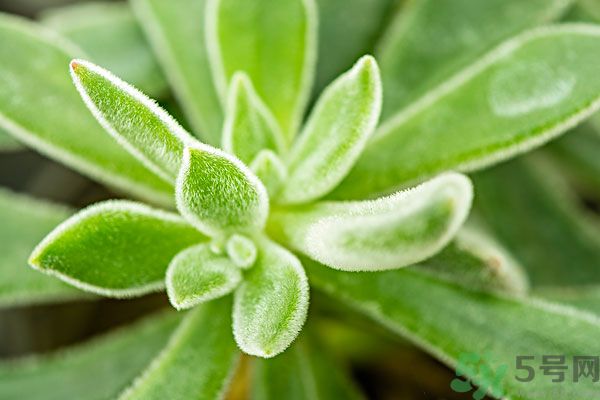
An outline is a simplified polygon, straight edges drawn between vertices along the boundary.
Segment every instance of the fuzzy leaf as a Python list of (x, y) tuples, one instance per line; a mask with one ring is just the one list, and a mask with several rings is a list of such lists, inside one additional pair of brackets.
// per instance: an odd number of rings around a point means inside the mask
[[(514, 376), (523, 377), (524, 371), (516, 369), (516, 356), (531, 355), (536, 357), (533, 365), (542, 365), (541, 355), (561, 354), (565, 356), (568, 363), (572, 363), (573, 356), (600, 353), (600, 345), (596, 339), (600, 333), (600, 319), (591, 314), (543, 301), (524, 298), (512, 298), (501, 295), (468, 290), (463, 286), (448, 282), (410, 268), (400, 270), (368, 273), (340, 272), (306, 260), (306, 266), (312, 285), (347, 304), (421, 347), (452, 368), (457, 367), (460, 359), (469, 354), (476, 355), (476, 371), (468, 376), (474, 384), (493, 390), (492, 397), (528, 400), (547, 399), (586, 399), (596, 397), (598, 384), (586, 379), (575, 382), (567, 378), (559, 387), (546, 377), (538, 376), (530, 382), (519, 382)], [(488, 368), (477, 368), (477, 360)], [(489, 368), (493, 374), (483, 373)]]
[(285, 140), (276, 120), (270, 111), (258, 96), (248, 76), (244, 73), (238, 73), (233, 76), (229, 91), (227, 113), (227, 117), (224, 124), (223, 137), (223, 149), (235, 155), (248, 165), (262, 149), (268, 149), (279, 153), (283, 151)]
[(173, 187), (150, 171), (120, 146), (104, 131), (85, 107), (72, 83), (68, 73), (68, 65), (71, 59), (80, 55), (79, 51), (51, 32), (33, 23), (13, 16), (0, 15), (0, 126), (24, 143), (53, 158), (101, 182), (147, 199), (165, 204), (171, 204)]
[(276, 197), (281, 187), (287, 179), (287, 169), (283, 162), (273, 151), (267, 150), (261, 150), (250, 165), (251, 170), (253, 171), (265, 186), (269, 194), (270, 198)]
[(149, 318), (128, 327), (94, 339), (90, 341), (53, 354), (0, 363), (0, 397), (4, 400), (64, 400), (68, 399), (87, 400), (104, 400), (116, 397), (151, 361), (165, 345), (179, 318), (174, 312)]
[(475, 209), (499, 240), (520, 262), (527, 270), (533, 286), (563, 286), (572, 285), (585, 286), (600, 282), (600, 271), (597, 264), (600, 259), (600, 225), (592, 225), (592, 217), (587, 215), (580, 207), (573, 194), (549, 164), (539, 162), (544, 160), (530, 158), (525, 160), (518, 159), (511, 162), (475, 175), (474, 180), (477, 190)]
[(525, 294), (529, 288), (528, 278), (522, 266), (516, 262), (510, 254), (491, 238), (480, 230), (469, 227), (463, 227), (452, 242), (432, 258), (418, 265), (411, 267), (425, 273), (430, 273), (438, 279), (447, 280), (473, 290), (504, 292), (509, 294), (518, 295)]
[(171, 262), (167, 271), (166, 280), (167, 291), (171, 304), (179, 310), (190, 308), (196, 305), (225, 295), (233, 291), (238, 285), (242, 278), (241, 272), (235, 264), (226, 256), (215, 254), (211, 249), (209, 244), (200, 244), (184, 250), (175, 256)]
[(413, 189), (375, 200), (358, 202), (329, 202), (317, 203), (298, 210), (275, 210), (271, 218), (273, 235), (283, 241), (289, 246), (332, 268), (353, 271), (368, 271), (398, 268), (418, 262), (435, 254), (449, 242), (465, 220), (470, 209), (472, 197), (472, 187), (468, 178), (460, 174), (448, 173), (423, 184)]
[(153, 209), (141, 204), (127, 201), (108, 201), (93, 205), (73, 216), (59, 226), (43, 240), (33, 252), (29, 261), (34, 268), (54, 276), (83, 290), (111, 297), (130, 297), (158, 290), (163, 288), (166, 269), (171, 259), (181, 250), (206, 239), (177, 215)]
[(255, 265), (246, 273), (244, 281), (236, 291), (234, 297), (233, 322), (233, 331), (238, 346), (247, 354), (268, 358), (283, 352), (295, 339), (300, 331), (305, 321), (308, 309), (309, 293), (308, 282), (302, 266), (296, 257), (285, 249), (265, 239), (258, 246), (258, 255)]
[(209, 57), (218, 90), (224, 100), (231, 79), (235, 72), (243, 71), (248, 74), (258, 93), (273, 113), (289, 142), (293, 138), (303, 115), (313, 81), (317, 49), (316, 31), (318, 27), (315, 0), (282, 0), (274, 2), (269, 0), (257, 0), (250, 2), (241, 2), (237, 0), (208, 0), (205, 24)]
[(159, 97), (165, 94), (168, 90), (167, 83), (138, 24), (134, 17), (130, 7), (127, 3), (118, 3), (99, 2), (95, 3), (82, 3), (50, 8), (42, 14), (41, 22), (65, 36), (84, 50), (95, 64), (102, 65), (136, 87), (152, 96)]
[(70, 63), (73, 80), (87, 106), (101, 124), (120, 144), (149, 168), (168, 182), (174, 182), (179, 170), (184, 146), (192, 144), (194, 140), (172, 117), (152, 100), (136, 89), (107, 71), (91, 63), (81, 60), (74, 60)]
[(528, 28), (547, 23), (559, 17), (573, 1), (567, 0), (488, 0), (483, 2), (468, 0), (419, 0), (407, 4), (397, 14), (384, 35), (376, 55), (381, 64), (385, 91), (383, 115), (386, 119), (424, 94), (473, 61), (501, 41)]
[(193, 127), (195, 133), (207, 143), (217, 147), (221, 142), (222, 111), (210, 69), (205, 42), (205, 29), (203, 21), (205, 17), (206, 0), (130, 0), (139, 22), (144, 30), (187, 117)]
[(84, 297), (85, 293), (69, 286), (57, 280), (34, 271), (27, 267), (27, 258), (33, 247), (53, 228), (72, 213), (67, 209), (24, 196), (15, 194), (2, 189), (0, 193), (0, 252), (0, 306), (26, 305), (31, 304), (69, 300)]
[(600, 82), (593, 67), (600, 59), (600, 27), (582, 24), (541, 28), (511, 39), (434, 90), (400, 114), (382, 125), (366, 148), (354, 169), (336, 191), (335, 197), (354, 198), (392, 190), (449, 169), (465, 171), (476, 170), (529, 150), (544, 143), (569, 129), (594, 112), (600, 105)]
[(595, 284), (584, 287), (579, 287), (575, 286), (567, 287), (558, 287), (542, 288), (535, 291), (535, 294), (549, 300), (574, 307), (580, 310), (592, 312), (597, 315), (600, 315), (600, 285)]
[(253, 400), (277, 400), (281, 399), (294, 400), (316, 399), (325, 400), (343, 399), (348, 400), (359, 400), (364, 398), (339, 364), (323, 349), (303, 337), (282, 354), (272, 359), (265, 360), (255, 359), (253, 369), (252, 383), (251, 387)]
[(226, 252), (229, 257), (237, 267), (247, 269), (253, 266), (256, 260), (257, 254), (256, 246), (252, 240), (242, 235), (234, 234), (228, 240), (226, 244)]
[(323, 196), (333, 189), (347, 174), (360, 155), (366, 143), (376, 126), (381, 108), (382, 89), (376, 60), (369, 56), (365, 56), (358, 61), (352, 69), (340, 77), (329, 86), (320, 97), (297, 143), (294, 144), (289, 163), (289, 177), (280, 196), (282, 202), (295, 204), (308, 202)]
[(218, 236), (232, 230), (255, 230), (260, 229), (264, 226), (269, 208), (268, 197), (264, 186), (248, 168), (234, 157), (215, 149), (205, 146), (194, 148), (186, 148), (182, 165), (177, 182), (176, 198), (179, 211), (195, 227), (206, 234), (212, 236)]
[(142, 375), (135, 381), (134, 385), (122, 394), (118, 399), (123, 400), (144, 399), (142, 400), (164, 400), (215, 399), (222, 398), (228, 382), (236, 366), (239, 355), (231, 334), (231, 319), (230, 315), (231, 301), (227, 299), (222, 299), (198, 307), (188, 313), (171, 338), (167, 346)]

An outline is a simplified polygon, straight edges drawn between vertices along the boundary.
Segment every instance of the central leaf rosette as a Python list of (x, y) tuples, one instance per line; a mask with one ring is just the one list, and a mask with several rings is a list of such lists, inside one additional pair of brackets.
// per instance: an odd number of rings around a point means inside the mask
[(233, 293), (233, 332), (239, 347), (248, 354), (270, 358), (286, 349), (302, 329), (308, 310), (310, 285), (295, 251), (332, 268), (349, 271), (374, 271), (405, 267), (431, 257), (447, 245), (467, 217), (473, 193), (468, 177), (455, 173), (445, 173), (412, 189), (371, 200), (346, 202), (322, 200), (346, 178), (376, 129), (382, 105), (382, 87), (377, 62), (366, 55), (324, 90), (295, 138), (311, 85), (313, 57), (310, 53), (313, 26), (298, 25), (298, 35), (306, 35), (303, 68), (271, 68), (281, 74), (282, 87), (273, 86), (261, 68), (237, 56), (237, 44), (226, 32), (231, 3), (223, 0), (214, 20), (211, 61), (225, 108), (221, 150), (198, 141), (144, 94), (100, 67), (86, 61), (74, 60), (71, 64), (72, 77), (84, 101), (103, 127), (150, 171), (175, 188), (177, 214), (126, 201), (111, 201), (88, 207), (62, 224), (37, 247), (30, 259), (31, 265), (88, 291), (111, 297), (130, 297), (166, 287), (170, 302), (176, 309), (187, 309), (204, 302)]

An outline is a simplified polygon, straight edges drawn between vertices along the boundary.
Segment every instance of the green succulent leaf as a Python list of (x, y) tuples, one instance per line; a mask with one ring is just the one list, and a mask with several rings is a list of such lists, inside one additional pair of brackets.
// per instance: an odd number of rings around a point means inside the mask
[(221, 142), (221, 127), (223, 116), (220, 102), (213, 80), (209, 64), (206, 46), (204, 21), (205, 17), (206, 0), (178, 0), (174, 1), (154, 0), (130, 0), (134, 11), (152, 46), (170, 84), (197, 136), (201, 138), (207, 143), (217, 147)]
[(29, 262), (36, 269), (54, 276), (81, 289), (106, 296), (119, 298), (136, 296), (163, 288), (165, 275), (170, 260), (180, 251), (192, 245), (207, 239), (177, 215), (150, 208), (142, 204), (126, 201), (108, 201), (93, 205), (73, 216), (60, 225), (41, 242), (31, 255)]
[(63, 400), (67, 399), (90, 400), (104, 400), (116, 397), (144, 369), (166, 344), (171, 333), (180, 319), (175, 312), (147, 318), (128, 327), (91, 340), (91, 341), (54, 353), (0, 363), (0, 397), (4, 400)]
[(562, 286), (575, 285), (582, 286), (600, 282), (600, 272), (597, 267), (600, 256), (600, 225), (591, 224), (591, 218), (581, 208), (561, 177), (546, 163), (539, 159), (518, 159), (511, 162), (475, 175), (474, 180), (478, 194), (475, 201), (475, 209), (498, 239), (521, 263), (527, 270), (533, 286)]
[(542, 288), (535, 291), (535, 294), (555, 302), (568, 305), (581, 310), (591, 312), (597, 315), (600, 315), (600, 285), (597, 284), (586, 287), (579, 287), (575, 286), (567, 287), (554, 287)]
[(130, 7), (127, 3), (103, 2), (91, 2), (50, 8), (42, 14), (41, 22), (69, 39), (85, 51), (93, 62), (102, 65), (136, 87), (152, 96), (159, 97), (165, 94), (168, 89), (166, 80), (143, 33), (134, 17)]
[(269, 0), (258, 0), (251, 2), (240, 2), (236, 0), (208, 0), (205, 23), (209, 56), (218, 90), (224, 100), (232, 77), (238, 70), (248, 74), (258, 93), (273, 113), (287, 139), (291, 141), (300, 123), (310, 92), (314, 77), (317, 48), (316, 34), (317, 24), (316, 6), (313, 0), (283, 0), (274, 2)]
[(206, 234), (212, 236), (221, 236), (227, 232), (235, 230), (247, 230), (252, 231), (261, 229), (264, 225), (269, 211), (269, 200), (266, 190), (261, 182), (246, 166), (233, 156), (216, 149), (205, 146), (185, 149), (182, 165), (177, 182), (176, 198), (178, 210), (195, 227)]
[(58, 224), (69, 216), (71, 212), (65, 208), (0, 189), (0, 255), (0, 306), (24, 305), (77, 299), (85, 297), (85, 293), (69, 286), (57, 280), (34, 271), (27, 267), (27, 259), (32, 248), (50, 231)]
[(223, 131), (223, 149), (235, 155), (248, 165), (262, 149), (268, 149), (281, 154), (285, 145), (285, 139), (273, 115), (256, 93), (251, 81), (245, 73), (239, 72), (233, 76), (229, 90), (227, 113)]
[(257, 254), (256, 246), (252, 240), (245, 236), (237, 234), (233, 234), (228, 240), (226, 244), (226, 253), (236, 266), (243, 269), (247, 269), (253, 266), (256, 260)]
[(0, 152), (11, 151), (18, 150), (22, 148), (23, 146), (9, 134), (3, 129), (0, 126)]
[(468, 178), (462, 174), (450, 173), (440, 176), (413, 189), (371, 201), (343, 202), (323, 202), (297, 209), (274, 210), (270, 220), (270, 228), (275, 236), (291, 247), (332, 268), (351, 271), (368, 271), (399, 268), (418, 262), (435, 254), (449, 242), (465, 220), (470, 209), (472, 197), (472, 187)]
[(258, 245), (258, 253), (256, 263), (245, 275), (244, 280), (235, 292), (233, 314), (233, 332), (238, 346), (247, 354), (268, 358), (272, 357), (282, 352), (294, 341), (304, 324), (308, 310), (309, 292), (308, 282), (302, 266), (297, 258), (285, 249), (264, 239)]
[(118, 399), (123, 400), (141, 399), (146, 400), (162, 400), (215, 399), (222, 398), (228, 382), (237, 364), (239, 357), (231, 332), (231, 319), (230, 315), (231, 303), (230, 299), (222, 299), (199, 306), (188, 313), (169, 341), (162, 353), (153, 361), (145, 372), (134, 382), (133, 386), (124, 392)]
[(381, 64), (385, 91), (383, 115), (386, 119), (406, 106), (466, 66), (501, 41), (528, 28), (547, 23), (560, 17), (573, 1), (567, 0), (490, 0), (482, 2), (467, 0), (422, 0), (408, 3), (397, 14), (382, 38), (376, 55)]
[(529, 150), (554, 138), (593, 113), (600, 105), (600, 83), (592, 66), (597, 64), (600, 51), (600, 28), (592, 25), (576, 24), (542, 28), (525, 33), (506, 42), (423, 97), (379, 128), (351, 173), (335, 192), (335, 197), (354, 198), (392, 190), (449, 169), (465, 171), (476, 170)]
[(277, 154), (270, 150), (261, 150), (250, 165), (251, 170), (253, 171), (265, 186), (270, 197), (271, 198), (276, 198), (280, 189), (288, 177), (287, 168)]
[(429, 273), (438, 279), (447, 280), (473, 290), (502, 292), (514, 295), (524, 295), (529, 289), (529, 281), (524, 269), (506, 250), (487, 234), (480, 230), (469, 226), (462, 228), (451, 243), (429, 260), (412, 267), (420, 272)]
[[(476, 385), (488, 389), (493, 397), (529, 400), (556, 398), (557, 393), (564, 399), (586, 399), (596, 397), (597, 385), (590, 380), (575, 382), (568, 380), (560, 384), (560, 393), (552, 380), (538, 377), (529, 382), (519, 382), (516, 377), (523, 377), (524, 371), (516, 368), (517, 356), (532, 355), (536, 357), (535, 365), (540, 365), (542, 355), (561, 354), (571, 363), (573, 356), (584, 354), (596, 354), (600, 352), (600, 346), (595, 339), (600, 333), (600, 319), (591, 314), (544, 301), (469, 290), (464, 287), (411, 268), (400, 270), (369, 273), (340, 272), (317, 264), (309, 260), (303, 261), (313, 286), (322, 290), (398, 334), (412, 341), (451, 367), (455, 367), (467, 372), (467, 377), (459, 380), (469, 379)], [(473, 364), (462, 361), (471, 355), (474, 359)]]
[(102, 68), (84, 60), (72, 60), (70, 66), (72, 75), (75, 85), (89, 109), (101, 124), (120, 144), (149, 168), (168, 182), (174, 182), (179, 171), (184, 147), (193, 144), (194, 140), (172, 117), (152, 100), (136, 89)]
[(289, 176), (279, 198), (282, 202), (292, 204), (305, 203), (323, 196), (332, 190), (348, 173), (360, 155), (367, 141), (375, 129), (381, 108), (382, 88), (376, 61), (371, 56), (365, 56), (359, 60), (351, 70), (341, 76), (326, 89), (319, 99), (297, 143), (295, 143), (289, 158)]
[(296, 400), (315, 399), (332, 400), (336, 399), (353, 400), (359, 400), (363, 397), (340, 365), (325, 351), (314, 343), (314, 340), (306, 340), (304, 335), (286, 351), (273, 359), (254, 359), (251, 390), (253, 400), (277, 400), (281, 399)]
[(164, 204), (171, 204), (173, 189), (169, 184), (151, 172), (120, 146), (101, 128), (88, 111), (74, 88), (68, 73), (68, 66), (71, 59), (80, 55), (80, 51), (52, 32), (26, 20), (6, 15), (0, 15), (0, 126), (24, 143), (49, 156), (99, 181), (140, 197)]
[(166, 278), (166, 287), (170, 302), (178, 310), (190, 308), (199, 304), (231, 293), (238, 285), (242, 279), (242, 275), (238, 267), (226, 256), (214, 253), (209, 244), (204, 243), (186, 249), (177, 254), (168, 267)]

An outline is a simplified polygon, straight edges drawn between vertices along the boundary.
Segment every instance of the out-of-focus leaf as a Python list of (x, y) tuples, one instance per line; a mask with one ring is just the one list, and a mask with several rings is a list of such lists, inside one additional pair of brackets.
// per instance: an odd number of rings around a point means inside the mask
[(477, 174), (474, 179), (477, 195), (475, 199), (475, 209), (496, 237), (527, 270), (533, 286), (553, 286), (586, 285), (600, 282), (600, 228), (586, 221), (585, 213), (577, 205), (558, 175), (552, 170), (550, 165), (531, 159), (527, 161), (519, 159)]
[(525, 33), (506, 42), (428, 94), (380, 127), (352, 171), (335, 192), (335, 197), (362, 197), (379, 192), (385, 192), (449, 169), (465, 171), (476, 170), (529, 150), (556, 137), (596, 111), (600, 105), (600, 85), (595, 67), (600, 60), (600, 28), (593, 25), (576, 24), (542, 28)]
[(52, 229), (72, 213), (67, 209), (6, 191), (2, 189), (0, 195), (0, 306), (42, 303), (74, 299), (84, 297), (84, 293), (57, 280), (32, 270), (27, 265), (28, 256), (37, 243)]
[(206, 0), (130, 0), (134, 11), (151, 44), (178, 99), (197, 136), (201, 137), (207, 143), (217, 147), (221, 142), (222, 109), (214, 84), (209, 64), (205, 41), (205, 14)]
[(257, 255), (257, 251), (256, 246), (252, 240), (245, 236), (238, 234), (233, 234), (228, 240), (226, 244), (226, 251), (231, 261), (240, 268), (247, 269), (254, 265)]
[(0, 128), (0, 152), (17, 150), (22, 148), (22, 145), (5, 131), (4, 129)]
[(104, 69), (86, 61), (80, 60), (73, 60), (70, 65), (74, 83), (83, 99), (90, 110), (103, 127), (128, 151), (150, 169), (167, 181), (174, 183), (180, 168), (184, 146), (193, 144), (195, 140), (165, 111), (152, 100), (136, 89)]
[(208, 49), (214, 77), (219, 92), (224, 100), (232, 76), (239, 70), (248, 74), (258, 93), (274, 115), (289, 142), (294, 136), (302, 118), (314, 79), (314, 73), (317, 51), (317, 14), (314, 0), (255, 0), (251, 2), (234, 0), (208, 0), (205, 23)]
[(122, 400), (140, 399), (145, 400), (166, 400), (215, 399), (222, 398), (239, 357), (231, 332), (230, 299), (223, 299), (199, 306), (188, 313), (171, 338), (167, 346), (143, 374), (135, 382), (132, 387), (125, 391), (118, 399)]
[(69, 60), (81, 54), (60, 37), (36, 24), (13, 16), (0, 15), (0, 126), (29, 146), (101, 182), (141, 197), (166, 204), (172, 203), (172, 187), (147, 169), (109, 136), (94, 119), (84, 105), (71, 81), (68, 71)]
[(179, 319), (174, 312), (147, 319), (134, 325), (92, 340), (86, 343), (53, 354), (0, 363), (0, 397), (4, 400), (64, 400), (68, 399), (87, 400), (103, 400), (114, 398), (131, 383), (161, 350), (165, 345)]
[(205, 146), (193, 148), (186, 148), (178, 180), (176, 193), (178, 210), (191, 224), (204, 233), (211, 236), (222, 236), (228, 232), (233, 231), (246, 230), (253, 231), (261, 229), (264, 225), (269, 211), (269, 199), (265, 188), (258, 178), (242, 163), (235, 157), (216, 149)]
[(110, 70), (144, 92), (152, 96), (159, 97), (165, 94), (168, 89), (167, 83), (153, 54), (128, 4), (121, 2), (94, 2), (90, 3), (82, 3), (49, 9), (41, 15), (41, 22), (65, 36), (85, 51), (92, 61)]
[(269, 150), (280, 153), (284, 150), (285, 140), (277, 122), (271, 112), (257, 95), (251, 81), (245, 73), (237, 73), (232, 79), (229, 91), (227, 113), (223, 131), (223, 149), (235, 155), (247, 164), (253, 161), (260, 151)]
[(132, 297), (164, 288), (165, 274), (170, 261), (180, 251), (192, 245), (207, 240), (203, 236), (178, 215), (150, 208), (142, 204), (125, 201), (108, 201), (93, 205), (75, 215), (60, 225), (41, 242), (31, 255), (29, 262), (34, 268), (59, 278), (83, 290), (111, 297)]
[(517, 356), (535, 356), (534, 360), (526, 360), (525, 365), (541, 365), (543, 355), (563, 354), (568, 363), (573, 363), (573, 356), (600, 353), (600, 345), (596, 339), (600, 333), (600, 319), (591, 314), (544, 301), (524, 298), (513, 298), (496, 294), (473, 291), (411, 268), (392, 271), (361, 273), (336, 271), (303, 258), (312, 286), (320, 289), (415, 343), (451, 367), (459, 367), (476, 385), (489, 389), (494, 397), (526, 400), (549, 399), (588, 399), (597, 396), (597, 384), (588, 379), (575, 382), (568, 378), (559, 385), (539, 372), (531, 382), (520, 382), (515, 378), (527, 376), (527, 371), (516, 368)]
[(256, 359), (254, 361), (251, 391), (253, 400), (304, 400), (308, 399), (331, 400), (343, 399), (348, 400), (358, 400), (364, 398), (342, 368), (325, 350), (315, 345), (313, 340), (310, 341), (303, 337), (282, 354), (272, 359), (264, 360)]
[(407, 3), (400, 11), (383, 36), (377, 55), (382, 67), (385, 95), (383, 117), (388, 118), (468, 64), (501, 41), (528, 28), (544, 24), (560, 17), (570, 3), (570, 0), (489, 0), (483, 1), (461, 0), (418, 0)]
[(355, 60), (365, 54), (372, 53), (374, 45), (385, 27), (389, 17), (398, 2), (394, 0), (317, 0), (319, 19), (319, 45), (315, 93), (320, 93), (324, 87), (336, 77), (351, 67)]
[(166, 278), (166, 287), (170, 302), (177, 309), (187, 309), (199, 304), (225, 295), (232, 292), (243, 278), (239, 269), (227, 256), (214, 253), (209, 244), (203, 243), (184, 250), (175, 256), (168, 267)]
[(309, 292), (308, 282), (302, 266), (296, 257), (285, 249), (265, 239), (258, 244), (258, 256), (255, 264), (245, 275), (243, 283), (237, 289), (234, 296), (233, 329), (235, 338), (238, 345), (245, 353), (261, 357), (270, 358), (282, 352), (294, 341), (304, 324), (308, 310)]
[(583, 310), (587, 310), (596, 314), (600, 314), (600, 285), (591, 285), (588, 287), (561, 287), (543, 288), (536, 291), (536, 295)]
[(353, 68), (341, 76), (328, 87), (320, 97), (289, 157), (289, 175), (279, 196), (281, 202), (291, 204), (305, 203), (316, 199), (328, 193), (345, 177), (360, 155), (367, 141), (375, 129), (381, 108), (382, 92), (379, 71), (375, 59), (366, 55), (358, 61)]
[(350, 271), (368, 271), (399, 268), (421, 261), (437, 253), (451, 240), (465, 220), (471, 207), (472, 195), (472, 185), (466, 176), (454, 173), (447, 173), (413, 189), (370, 201), (344, 202), (323, 202), (297, 209), (275, 209), (270, 218), (270, 228), (274, 236), (291, 247), (332, 268)]
[(254, 159), (250, 165), (251, 169), (264, 184), (271, 199), (277, 196), (287, 177), (287, 168), (279, 156), (271, 150), (262, 150)]

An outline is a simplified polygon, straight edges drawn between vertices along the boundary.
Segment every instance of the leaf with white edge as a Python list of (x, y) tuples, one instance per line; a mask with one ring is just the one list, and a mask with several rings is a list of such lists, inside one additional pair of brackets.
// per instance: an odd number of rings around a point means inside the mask
[(559, 18), (573, 1), (569, 0), (489, 0), (483, 1), (461, 0), (419, 0), (407, 4), (399, 11), (383, 36), (377, 54), (382, 70), (385, 91), (383, 117), (388, 118), (424, 94), (473, 61), (498, 43), (526, 29), (539, 25), (543, 25)]
[[(478, 355), (481, 364), (494, 374), (486, 374), (480, 368), (468, 376), (475, 385), (493, 390), (492, 397), (525, 400), (550, 399), (589, 399), (597, 397), (598, 385), (590, 380), (575, 382), (568, 380), (558, 386), (549, 379), (536, 379), (526, 382), (519, 382), (514, 376), (523, 377), (523, 371), (515, 368), (516, 356), (535, 355), (534, 365), (540, 365), (542, 355), (555, 354), (564, 355), (571, 363), (573, 356), (600, 353), (600, 344), (596, 339), (600, 334), (600, 319), (593, 315), (575, 309), (544, 301), (469, 290), (464, 287), (411, 268), (393, 271), (362, 273), (336, 271), (303, 258), (312, 286), (329, 294), (331, 298), (345, 303), (419, 346), (452, 368), (457, 367), (465, 353)], [(499, 373), (506, 368), (505, 374)]]
[(158, 97), (165, 95), (168, 90), (167, 83), (147, 41), (128, 4), (124, 2), (92, 2), (90, 3), (78, 3), (50, 8), (41, 14), (41, 22), (68, 38), (85, 51), (92, 61), (105, 67), (148, 94)]
[(247, 354), (268, 358), (272, 357), (282, 352), (295, 340), (306, 320), (309, 300), (309, 287), (305, 273), (298, 259), (284, 248), (265, 239), (258, 244), (258, 256), (255, 264), (246, 274), (244, 280), (235, 292), (233, 314), (233, 331), (238, 346)]
[(261, 150), (251, 163), (250, 168), (257, 176), (265, 186), (270, 198), (277, 198), (277, 194), (287, 178), (287, 168), (281, 159), (273, 152), (269, 150)]
[(170, 115), (144, 94), (106, 70), (89, 62), (81, 60), (73, 60), (70, 64), (71, 73), (74, 82), (83, 99), (90, 110), (101, 124), (120, 144), (149, 168), (167, 181), (174, 182), (179, 170), (184, 146), (193, 144), (195, 141)]
[(163, 204), (172, 204), (172, 186), (150, 171), (106, 133), (89, 112), (81, 100), (69, 76), (68, 65), (73, 58), (81, 55), (80, 51), (51, 31), (36, 24), (14, 16), (0, 15), (0, 126), (25, 144), (99, 181), (140, 197)]
[(174, 333), (166, 347), (143, 374), (134, 382), (133, 386), (124, 392), (118, 399), (122, 400), (164, 400), (217, 399), (222, 398), (239, 359), (239, 352), (236, 348), (231, 332), (231, 301), (226, 298), (198, 306), (188, 313), (183, 321)]
[(251, 395), (252, 400), (278, 400), (282, 399), (291, 400), (319, 399), (328, 400), (342, 399), (347, 400), (359, 400), (364, 398), (360, 393), (342, 366), (313, 340), (307, 340), (304, 334), (298, 341), (282, 354), (272, 359), (257, 359), (253, 360)]
[(189, 222), (202, 232), (210, 236), (220, 236), (227, 232), (234, 230), (245, 230), (252, 231), (261, 229), (264, 225), (269, 211), (269, 200), (266, 190), (261, 182), (246, 166), (233, 156), (216, 149), (205, 146), (193, 148), (185, 148), (182, 166), (177, 180), (176, 197), (178, 210)]
[(174, 1), (154, 0), (130, 0), (133, 9), (152, 46), (172, 88), (197, 136), (207, 143), (217, 147), (221, 142), (221, 127), (223, 115), (219, 98), (212, 78), (206, 46), (204, 21), (206, 0), (178, 0)]
[(0, 363), (0, 397), (4, 400), (64, 400), (68, 399), (87, 400), (104, 400), (114, 398), (132, 382), (164, 347), (180, 319), (174, 311), (147, 318), (130, 326), (93, 339), (88, 342), (70, 348), (46, 355), (36, 356)]
[(229, 90), (227, 113), (223, 131), (223, 149), (235, 155), (241, 160), (247, 164), (251, 162), (261, 150), (268, 149), (281, 154), (285, 145), (285, 140), (276, 120), (270, 111), (256, 93), (251, 81), (245, 73), (239, 72), (234, 75)]
[(257, 254), (256, 246), (252, 240), (242, 235), (234, 234), (228, 240), (226, 244), (226, 253), (236, 266), (243, 269), (247, 269), (253, 266), (256, 260)]
[(182, 251), (173, 258), (167, 270), (166, 281), (167, 294), (172, 305), (178, 310), (187, 309), (204, 302), (227, 295), (235, 289), (242, 279), (242, 275), (238, 267), (226, 256), (217, 254), (212, 251), (209, 244), (199, 244)]
[(313, 82), (317, 48), (317, 14), (314, 0), (255, 0), (251, 2), (241, 2), (237, 0), (208, 0), (205, 20), (208, 51), (215, 81), (222, 98), (225, 99), (228, 86), (233, 75), (238, 71), (243, 71), (248, 74), (258, 93), (273, 113), (289, 143), (293, 138), (301, 121)]
[(595, 284), (583, 287), (579, 286), (559, 287), (542, 288), (535, 291), (535, 295), (556, 302), (574, 307), (578, 309), (591, 312), (597, 315), (600, 315), (600, 285)]
[(455, 173), (446, 173), (415, 188), (371, 201), (343, 202), (323, 202), (297, 209), (276, 209), (271, 216), (269, 228), (274, 236), (289, 246), (332, 268), (351, 271), (369, 271), (399, 268), (418, 262), (435, 254), (449, 242), (464, 222), (470, 209), (473, 194), (471, 183), (466, 176)]
[(4, 130), (0, 127), (0, 152), (12, 151), (21, 149), (23, 146), (9, 134)]
[(86, 297), (85, 293), (57, 280), (34, 271), (27, 266), (27, 259), (32, 248), (50, 231), (59, 223), (71, 215), (71, 211), (65, 208), (0, 189), (0, 264), (0, 306), (24, 305), (71, 300)]
[(463, 227), (458, 233), (452, 242), (432, 258), (422, 263), (411, 267), (421, 272), (429, 273), (439, 279), (450, 281), (472, 290), (493, 291), (503, 292), (516, 295), (521, 295), (527, 293), (529, 286), (528, 278), (522, 266), (503, 248), (490, 237), (480, 230), (469, 227)]
[(148, 207), (142, 204), (126, 201), (109, 201), (93, 205), (76, 214), (60, 225), (43, 240), (32, 253), (29, 262), (36, 269), (54, 276), (70, 284), (86, 291), (110, 297), (125, 298), (163, 289), (165, 274), (170, 261), (179, 251), (207, 239), (177, 215)]
[(339, 77), (323, 92), (309, 118), (298, 141), (294, 144), (289, 161), (289, 176), (280, 195), (282, 202), (290, 204), (305, 203), (323, 196), (333, 189), (348, 173), (360, 155), (377, 124), (381, 109), (382, 91), (378, 67), (374, 58), (367, 55), (358, 61), (351, 70)]
[(600, 61), (600, 26), (573, 24), (541, 28), (518, 36), (506, 42), (434, 90), (381, 126), (367, 146), (354, 168), (334, 193), (335, 198), (360, 198), (383, 192), (388, 192), (447, 170), (470, 171), (480, 169), (532, 149), (554, 138), (588, 117), (600, 107), (600, 84), (595, 67)]

